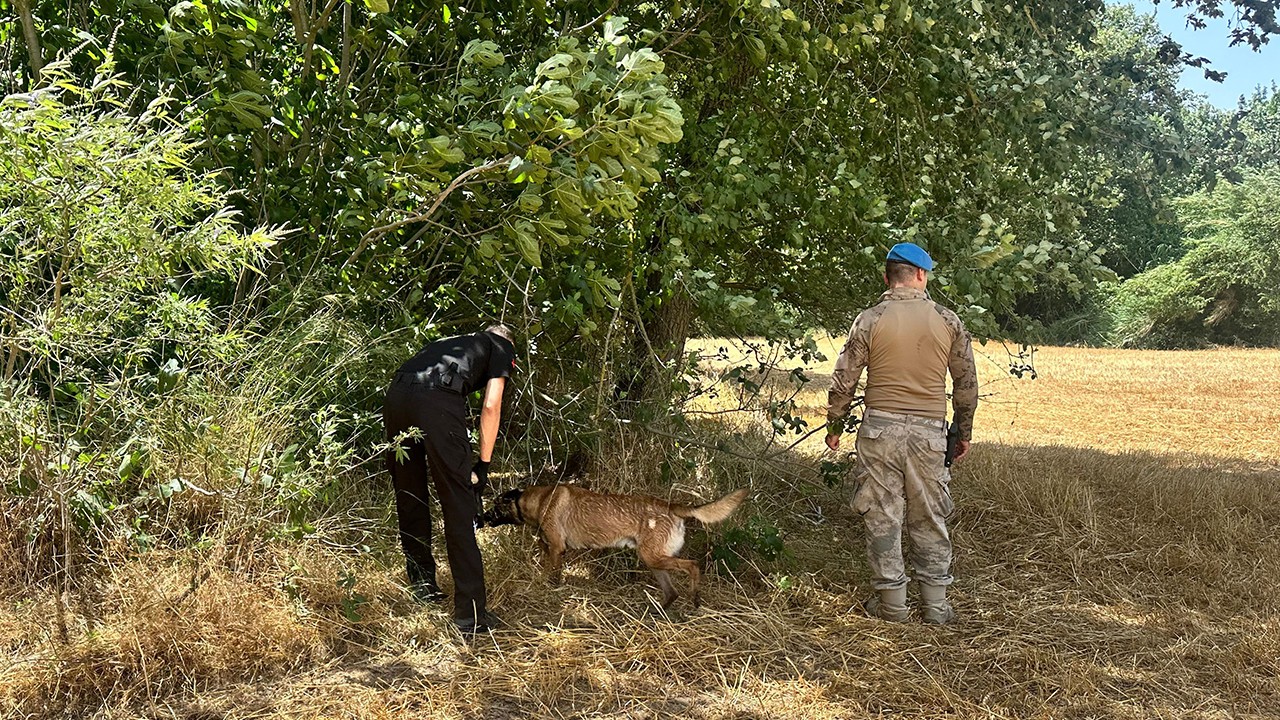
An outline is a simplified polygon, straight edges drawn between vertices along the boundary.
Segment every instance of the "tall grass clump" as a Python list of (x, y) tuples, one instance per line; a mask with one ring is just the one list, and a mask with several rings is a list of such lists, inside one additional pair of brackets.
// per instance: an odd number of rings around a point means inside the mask
[[(9, 666), (4, 685), (28, 690), (46, 712), (69, 710), (140, 686), (150, 693), (293, 665), (311, 646), (314, 623), (297, 631), (292, 603), (336, 592), (358, 595), (339, 581), (350, 572), (302, 551), (307, 560), (276, 574), (281, 559), (269, 555), (314, 532), (327, 507), (359, 505), (372, 497), (368, 486), (338, 481), (371, 470), (376, 419), (350, 399), (368, 396), (369, 329), (346, 318), (345, 309), (301, 294), (273, 298), (253, 289), (282, 260), (274, 250), (285, 228), (244, 229), (215, 173), (195, 170), (187, 132), (163, 100), (137, 112), (125, 86), (105, 73), (90, 88), (59, 78), (49, 89), (0, 100), (0, 594), (37, 609), (49, 641)], [(254, 575), (269, 567), (273, 576), (297, 575), (290, 588), (253, 581)], [(312, 566), (326, 578), (318, 593), (298, 597)], [(334, 521), (335, 536), (368, 522)]]
[(3, 292), (3, 421), (7, 493), (20, 499), (30, 523), (28, 552), (9, 557), (24, 563), (34, 580), (65, 576), (72, 558), (83, 559), (88, 538), (102, 532), (124, 533), (141, 546), (153, 542), (149, 523), (137, 521), (158, 511), (172, 494), (198, 485), (213, 456), (167, 468), (163, 451), (178, 431), (197, 439), (219, 431), (204, 409), (208, 373), (244, 352), (245, 336), (228, 312), (240, 274), (260, 271), (279, 233), (264, 229), (247, 233), (238, 229), (212, 176), (191, 171), (188, 164), (193, 148), (159, 101), (135, 117), (119, 110), (121, 86), (105, 77), (90, 89), (64, 82), (46, 91), (6, 98), (0, 106), (0, 263), (0, 288)]

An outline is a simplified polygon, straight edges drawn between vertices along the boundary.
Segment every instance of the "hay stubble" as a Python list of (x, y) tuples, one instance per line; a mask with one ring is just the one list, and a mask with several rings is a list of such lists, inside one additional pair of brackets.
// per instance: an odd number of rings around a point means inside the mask
[[(485, 531), (485, 558), (494, 606), (511, 628), (468, 645), (459, 640), (441, 609), (416, 607), (405, 600), (394, 554), (355, 557), (321, 544), (219, 556), (213, 573), (187, 598), (182, 592), (196, 560), (145, 556), (123, 559), (97, 595), (109, 598), (93, 632), (78, 627), (69, 646), (60, 646), (49, 624), (49, 598), (10, 586), (0, 609), (0, 638), (10, 660), (0, 667), (0, 714), (7, 717), (340, 718), (857, 718), (862, 717), (1201, 718), (1280, 717), (1280, 409), (1280, 352), (1149, 353), (1048, 349), (1038, 356), (1039, 381), (1005, 381), (996, 362), (984, 363), (985, 390), (996, 393), (980, 411), (977, 449), (954, 476), (958, 623), (945, 629), (871, 621), (855, 610), (868, 588), (858, 518), (845, 508), (843, 488), (828, 490), (742, 458), (719, 458), (680, 488), (708, 494), (748, 481), (756, 492), (746, 513), (773, 519), (782, 529), (792, 557), (709, 577), (701, 611), (679, 602), (668, 617), (652, 609), (653, 592), (628, 553), (594, 554), (570, 565), (562, 587), (547, 585), (528, 532), (514, 528)], [(350, 570), (365, 602), (358, 623), (344, 617), (337, 577)], [(832, 354), (799, 404), (811, 421), (817, 421)], [(618, 453), (620, 483), (643, 482), (626, 467), (645, 447)], [(817, 438), (800, 447), (797, 462), (814, 462)], [(177, 616), (156, 598), (184, 597)], [(691, 537), (691, 552), (705, 550), (704, 537)]]

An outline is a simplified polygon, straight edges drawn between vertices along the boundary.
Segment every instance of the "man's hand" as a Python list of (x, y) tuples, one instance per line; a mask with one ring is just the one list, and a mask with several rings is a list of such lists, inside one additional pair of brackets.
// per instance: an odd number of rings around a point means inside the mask
[(474, 527), (478, 529), (485, 527), (483, 495), (488, 483), (488, 469), (491, 462), (479, 460), (474, 464), (470, 478), (472, 490), (474, 494), (476, 506), (476, 514), (474, 520)]
[(491, 462), (481, 460), (476, 462), (471, 473), (471, 479), (472, 487), (478, 496), (482, 495), (487, 487), (488, 481), (488, 470)]
[(828, 434), (825, 439), (825, 442), (828, 448), (834, 452), (839, 450), (841, 435), (837, 433), (835, 434)]
[(971, 440), (958, 440), (956, 446), (956, 453), (953, 460), (958, 461), (964, 459), (970, 450), (971, 444)]

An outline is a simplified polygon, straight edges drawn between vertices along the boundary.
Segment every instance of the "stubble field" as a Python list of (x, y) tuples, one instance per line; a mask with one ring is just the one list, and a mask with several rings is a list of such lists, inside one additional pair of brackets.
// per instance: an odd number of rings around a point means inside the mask
[[(752, 552), (736, 571), (709, 572), (698, 611), (682, 598), (667, 617), (651, 609), (652, 591), (630, 551), (595, 553), (569, 566), (563, 586), (546, 584), (528, 531), (514, 528), (481, 531), (493, 606), (509, 629), (466, 645), (450, 628), (444, 612), (409, 602), (391, 539), (369, 552), (315, 539), (289, 543), (221, 535), (189, 550), (126, 553), (93, 583), (61, 598), (72, 611), (63, 639), (57, 593), (4, 581), (0, 613), (0, 717), (187, 718), (740, 718), (1261, 718), (1280, 714), (1280, 352), (1231, 350), (1171, 353), (1045, 348), (1036, 354), (1037, 380), (1010, 378), (1003, 347), (977, 348), (984, 385), (972, 456), (953, 473), (956, 623), (942, 628), (869, 620), (856, 609), (868, 589), (859, 520), (846, 508), (844, 488), (822, 482), (820, 433), (785, 451), (786, 439), (757, 454), (719, 440), (762, 420), (744, 413), (710, 414), (694, 425), (695, 441), (674, 447), (618, 436), (595, 487), (706, 499), (745, 484), (754, 498), (729, 525), (760, 539), (776, 528), (787, 550), (774, 560)], [(827, 360), (809, 367), (813, 379), (796, 394), (796, 413), (820, 423), (835, 343), (823, 340)], [(688, 553), (699, 558), (727, 536), (721, 530), (691, 532)], [(360, 509), (362, 521), (390, 537), (386, 504)], [(710, 368), (738, 360), (731, 343), (701, 341), (698, 349), (729, 351)], [(723, 410), (727, 394), (697, 407)]]

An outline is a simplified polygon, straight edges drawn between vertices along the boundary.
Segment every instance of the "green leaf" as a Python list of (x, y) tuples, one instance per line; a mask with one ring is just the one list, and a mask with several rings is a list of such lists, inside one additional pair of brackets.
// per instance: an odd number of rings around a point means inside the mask
[(535, 268), (542, 268), (542, 263), (540, 253), (540, 246), (533, 227), (530, 222), (522, 220), (518, 222), (513, 226), (508, 226), (510, 234), (515, 241), (518, 251), (526, 263)]
[(625, 42), (629, 39), (621, 32), (625, 27), (629, 19), (624, 16), (613, 16), (605, 20), (603, 27), (603, 35), (606, 43), (616, 46)]
[(450, 9), (446, 3), (442, 7), (442, 11), (443, 21), (445, 24), (449, 24), (451, 20), (451, 13)]
[(633, 79), (645, 79), (662, 72), (666, 66), (656, 52), (648, 48), (642, 48), (628, 54), (622, 61), (622, 66)]
[(550, 58), (538, 65), (536, 72), (539, 77), (545, 77), (549, 79), (556, 80), (562, 79), (569, 76), (571, 71), (570, 66), (574, 64), (575, 59), (572, 55), (565, 53), (557, 53)]
[(448, 136), (444, 135), (440, 135), (427, 140), (428, 145), (441, 160), (446, 163), (458, 163), (465, 161), (465, 155), (464, 151), (454, 145), (452, 139)]
[(541, 196), (531, 188), (522, 193), (517, 200), (517, 206), (521, 212), (528, 214), (533, 214), (539, 211), (543, 204), (543, 200)]
[(159, 370), (157, 374), (157, 383), (156, 388), (158, 393), (166, 393), (174, 389), (185, 375), (185, 370), (181, 368), (179, 361), (175, 358), (169, 358)]
[(526, 149), (526, 157), (532, 162), (544, 165), (550, 163), (552, 158), (550, 150), (539, 145), (533, 145)]
[(163, 499), (170, 499), (174, 494), (181, 493), (187, 487), (181, 478), (175, 477), (167, 481), (162, 481), (157, 484), (154, 489), (154, 494)]
[(366, 0), (366, 5), (371, 12), (376, 13), (388, 13), (390, 9), (388, 0)]
[(505, 57), (496, 43), (486, 40), (472, 40), (467, 44), (462, 56), (462, 62), (477, 64), (486, 68), (492, 68), (505, 64)]
[(568, 177), (558, 181), (552, 191), (553, 199), (572, 215), (580, 215), (584, 207), (584, 201), (577, 183)]
[(974, 253), (972, 257), (975, 264), (978, 268), (987, 268), (1012, 254), (1015, 250), (1012, 246), (1005, 244), (998, 244), (985, 247)]

